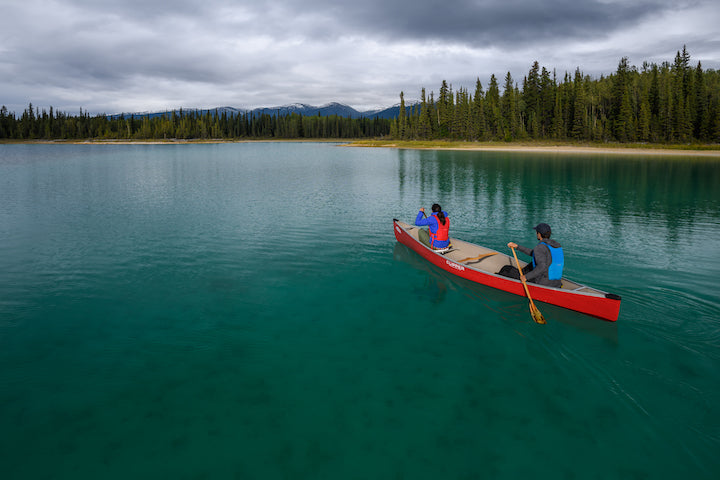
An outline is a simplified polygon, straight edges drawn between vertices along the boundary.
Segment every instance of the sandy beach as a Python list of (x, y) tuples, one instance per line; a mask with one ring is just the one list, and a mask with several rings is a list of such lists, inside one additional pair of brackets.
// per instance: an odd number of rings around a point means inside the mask
[(668, 156), (681, 156), (720, 157), (720, 149), (714, 150), (702, 150), (659, 148), (613, 147), (578, 146), (560, 145), (504, 145), (490, 144), (486, 145), (474, 143), (463, 146), (452, 144), (447, 146), (439, 145), (423, 145), (413, 146), (412, 142), (404, 143), (378, 142), (372, 143), (357, 142), (344, 145), (354, 147), (399, 148), (433, 150), (476, 151), (517, 152), (534, 152), (568, 154), (608, 154), (631, 155)]
[[(660, 155), (665, 156), (669, 155), (686, 156), (701, 156), (720, 157), (720, 150), (685, 150), (663, 149), (623, 148), (571, 147), (566, 146), (550, 147), (542, 147), (522, 146), (514, 147), (510, 146), (508, 147), (472, 147), (468, 150), (505, 151), (522, 152), (530, 151), (535, 152), (562, 153), (583, 154), (618, 154), (629, 155)], [(449, 150), (464, 150), (461, 148), (452, 148)]]

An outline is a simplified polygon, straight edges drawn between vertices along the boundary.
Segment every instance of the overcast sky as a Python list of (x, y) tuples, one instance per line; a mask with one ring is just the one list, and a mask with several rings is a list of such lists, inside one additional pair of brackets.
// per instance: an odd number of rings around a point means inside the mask
[(466, 86), (472, 94), (477, 77), (486, 88), (491, 74), (495, 74), (501, 84), (508, 70), (520, 85), (534, 61), (561, 76), (578, 68), (595, 78), (615, 71), (622, 56), (632, 64), (672, 62), (677, 51), (687, 45), (693, 67), (701, 60), (704, 69), (720, 69), (720, 0), (176, 0), (0, 0), (0, 103), (19, 115), (31, 101), (37, 107), (76, 113), (80, 108), (94, 114), (228, 106), (244, 108), (302, 103), (318, 106), (337, 101), (363, 111), (398, 104), (400, 91), (404, 91), (406, 100), (419, 99), (421, 88), (437, 93), (443, 78), (455, 89)]

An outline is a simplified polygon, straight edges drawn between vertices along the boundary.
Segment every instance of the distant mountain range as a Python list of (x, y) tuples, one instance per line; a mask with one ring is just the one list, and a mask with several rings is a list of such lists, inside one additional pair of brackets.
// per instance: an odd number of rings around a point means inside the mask
[[(337, 115), (344, 118), (369, 118), (392, 119), (398, 117), (400, 109), (399, 105), (379, 110), (359, 111), (347, 105), (333, 102), (323, 106), (314, 106), (300, 103), (274, 107), (264, 107), (247, 110), (227, 106), (208, 109), (182, 109), (183, 112), (194, 112), (204, 115), (209, 112), (212, 116), (217, 112), (220, 116), (224, 113), (230, 116), (245, 114), (259, 115), (263, 114), (285, 116), (294, 113), (304, 116), (328, 116)], [(149, 118), (172, 114), (173, 110), (157, 112), (132, 112), (108, 115), (108, 118), (113, 119), (132, 116), (136, 118), (150, 117)], [(413, 106), (406, 106), (406, 110), (409, 115)], [(179, 113), (179, 108), (174, 112)]]

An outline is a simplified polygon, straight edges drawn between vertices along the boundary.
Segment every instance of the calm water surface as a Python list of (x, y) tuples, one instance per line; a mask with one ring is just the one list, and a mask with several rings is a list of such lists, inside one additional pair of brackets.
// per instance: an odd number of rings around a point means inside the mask
[[(620, 156), (418, 151), (344, 148), (329, 144), (254, 143), (213, 145), (0, 145), (0, 478), (12, 479), (235, 478), (239, 479), (714, 478), (720, 477), (720, 253), (720, 160)], [(620, 318), (616, 325), (539, 303), (548, 325), (534, 325), (522, 298), (466, 282), (431, 267), (393, 239), (392, 217), (411, 222), (420, 207), (438, 202), (451, 214), (453, 236), (503, 250), (509, 240), (532, 246), (534, 224), (546, 221), (565, 248), (568, 277), (623, 296)]]

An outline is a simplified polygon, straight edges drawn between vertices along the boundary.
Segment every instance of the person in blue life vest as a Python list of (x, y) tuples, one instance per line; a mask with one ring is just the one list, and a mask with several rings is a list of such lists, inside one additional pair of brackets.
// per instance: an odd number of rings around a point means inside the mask
[(425, 218), (424, 208), (420, 209), (415, 221), (415, 226), (428, 226), (430, 231), (421, 229), (418, 236), (420, 241), (431, 248), (436, 249), (444, 249), (450, 246), (449, 234), (450, 220), (448, 214), (442, 210), (441, 206), (436, 203), (431, 206), (432, 213), (429, 217)]
[[(522, 269), (527, 281), (543, 285), (554, 287), (561, 287), (561, 281), (564, 264), (564, 255), (562, 247), (557, 241), (550, 238), (551, 234), (551, 229), (549, 225), (545, 223), (539, 223), (534, 229), (539, 243), (532, 249), (519, 245), (514, 242), (508, 242), (508, 247), (516, 249), (532, 257), (532, 262)], [(516, 267), (510, 267), (506, 266), (498, 273), (514, 278), (519, 279), (519, 273)]]

